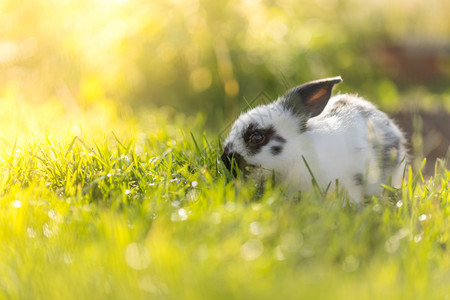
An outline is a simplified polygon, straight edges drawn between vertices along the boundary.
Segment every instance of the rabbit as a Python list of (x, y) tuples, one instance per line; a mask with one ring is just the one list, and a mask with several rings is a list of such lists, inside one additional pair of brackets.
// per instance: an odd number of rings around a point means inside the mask
[(223, 153), (221, 158), (226, 168), (236, 174), (235, 161), (239, 169), (245, 173), (260, 173), (264, 175), (275, 175), (276, 180), (286, 184), (289, 190), (294, 192), (311, 190), (315, 183), (324, 188), (337, 181), (347, 192), (352, 202), (359, 203), (367, 196), (378, 195), (383, 191), (381, 184), (400, 185), (407, 160), (407, 151), (403, 133), (389, 117), (363, 98), (350, 94), (341, 94), (331, 97), (333, 86), (343, 81), (339, 76), (304, 83), (289, 90), (275, 101), (267, 105), (260, 105), (241, 115), (234, 123), (230, 132), (223, 145)]

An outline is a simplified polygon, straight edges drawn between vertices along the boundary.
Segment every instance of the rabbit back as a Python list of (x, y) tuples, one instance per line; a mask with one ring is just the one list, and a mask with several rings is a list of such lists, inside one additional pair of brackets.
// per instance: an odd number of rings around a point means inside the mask
[(396, 185), (400, 184), (406, 160), (406, 153), (405, 140), (402, 133), (395, 123), (384, 113), (376, 108), (373, 104), (355, 95), (344, 94), (332, 97), (322, 113), (318, 116), (309, 120), (308, 125), (310, 138), (316, 146), (317, 157), (311, 159), (321, 165), (315, 169), (320, 170), (323, 178), (318, 177), (324, 184), (334, 178), (338, 178), (354, 199), (360, 199), (365, 195), (375, 195), (381, 191), (381, 184), (389, 184)]

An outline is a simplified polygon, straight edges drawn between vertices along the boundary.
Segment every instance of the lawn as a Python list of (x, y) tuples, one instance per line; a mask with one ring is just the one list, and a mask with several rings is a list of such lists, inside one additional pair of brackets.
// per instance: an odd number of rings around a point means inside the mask
[[(285, 196), (281, 188), (268, 181), (262, 191), (254, 182), (231, 178), (217, 159), (221, 148), (217, 136), (202, 133), (202, 118), (171, 117), (165, 109), (147, 111), (132, 119), (103, 117), (96, 111), (83, 115), (77, 121), (57, 117), (25, 121), (41, 129), (40, 134), (25, 132), (16, 139), (4, 137), (1, 144), (0, 249), (0, 299), (241, 299), (445, 299), (450, 296), (450, 203), (449, 188), (450, 172), (437, 164), (435, 176), (424, 179), (420, 172), (408, 172), (399, 191), (388, 187), (384, 195), (368, 199), (365, 205), (349, 205), (345, 193), (338, 188), (301, 195), (294, 198)], [(78, 123), (89, 124), (88, 128), (74, 126)]]
[[(450, 1), (330, 0), (96, 0), (32, 1), (0, 0), (0, 299), (450, 299), (450, 230), (449, 161), (437, 161), (433, 170), (434, 159), (448, 152), (448, 130), (443, 126), (450, 118), (450, 68), (449, 35)], [(344, 79), (334, 93), (355, 93), (376, 104), (383, 112), (406, 119), (412, 168), (406, 171), (401, 189), (386, 186), (384, 193), (359, 205), (350, 205), (344, 191), (337, 187), (289, 196), (269, 178), (265, 184), (231, 177), (220, 162), (221, 142), (232, 119), (246, 108), (271, 101), (298, 83), (339, 75)], [(429, 159), (423, 175), (420, 166), (427, 155)]]

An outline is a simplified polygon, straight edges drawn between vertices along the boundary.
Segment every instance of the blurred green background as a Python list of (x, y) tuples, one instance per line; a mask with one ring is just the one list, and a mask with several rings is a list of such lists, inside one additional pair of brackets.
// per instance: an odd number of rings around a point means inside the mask
[(0, 115), (5, 123), (12, 113), (6, 108), (16, 109), (18, 103), (29, 105), (29, 112), (42, 109), (43, 105), (61, 107), (59, 112), (70, 114), (101, 105), (130, 116), (144, 108), (167, 106), (174, 112), (188, 115), (203, 114), (209, 129), (219, 130), (243, 108), (246, 102), (251, 102), (262, 94), (274, 98), (293, 85), (318, 78), (341, 75), (345, 81), (336, 90), (361, 94), (390, 112), (417, 107), (433, 110), (450, 109), (450, 0), (370, 0), (366, 1), (348, 0), (282, 1), (266, 0), (40, 0), (0, 0), (0, 99), (4, 108)]

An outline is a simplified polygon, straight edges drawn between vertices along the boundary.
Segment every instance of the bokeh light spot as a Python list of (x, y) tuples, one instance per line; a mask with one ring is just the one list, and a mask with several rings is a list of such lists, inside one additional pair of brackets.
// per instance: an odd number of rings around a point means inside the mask
[(195, 70), (191, 73), (190, 78), (190, 82), (192, 87), (195, 91), (200, 92), (205, 90), (209, 88), (212, 82), (212, 77), (211, 73), (208, 68), (203, 67)]
[(237, 81), (233, 79), (232, 79), (225, 81), (225, 92), (228, 97), (235, 97), (238, 95), (239, 91), (239, 85)]
[(264, 247), (261, 241), (256, 239), (251, 239), (242, 245), (241, 250), (241, 254), (244, 259), (249, 261), (254, 260), (261, 256), (264, 251)]

